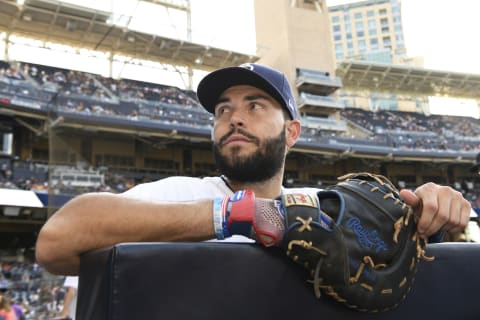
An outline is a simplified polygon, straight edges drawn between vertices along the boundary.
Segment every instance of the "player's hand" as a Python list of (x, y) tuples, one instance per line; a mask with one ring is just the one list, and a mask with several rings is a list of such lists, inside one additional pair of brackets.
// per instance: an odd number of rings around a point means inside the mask
[(461, 193), (447, 186), (441, 186), (434, 183), (427, 183), (417, 188), (415, 191), (404, 189), (400, 191), (401, 198), (414, 209), (414, 213), (420, 218), (418, 224), (418, 232), (423, 236), (427, 237), (432, 235), (439, 231), (444, 231), (453, 233), (461, 231), (467, 226), (471, 209), (470, 203), (463, 197)]

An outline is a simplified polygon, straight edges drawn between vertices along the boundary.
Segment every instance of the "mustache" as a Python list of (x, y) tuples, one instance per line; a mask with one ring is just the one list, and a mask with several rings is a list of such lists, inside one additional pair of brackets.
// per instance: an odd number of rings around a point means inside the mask
[(233, 129), (220, 138), (218, 145), (222, 146), (229, 137), (235, 133), (240, 134), (244, 136), (257, 145), (261, 144), (260, 143), (259, 139), (255, 136), (251, 134), (240, 128), (238, 129)]

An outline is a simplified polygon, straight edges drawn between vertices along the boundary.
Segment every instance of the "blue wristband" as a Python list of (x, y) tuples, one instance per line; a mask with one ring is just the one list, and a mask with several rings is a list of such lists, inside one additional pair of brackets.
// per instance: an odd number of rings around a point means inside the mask
[(224, 201), (229, 201), (227, 202), (225, 211), (222, 216), (222, 224), (223, 234), (224, 238), (227, 238), (232, 236), (232, 235), (228, 227), (227, 221), (230, 214), (231, 205), (230, 198), (224, 198)]
[(224, 230), (224, 216), (222, 212), (222, 198), (215, 198), (213, 201), (213, 223), (216, 239), (221, 240), (225, 239)]

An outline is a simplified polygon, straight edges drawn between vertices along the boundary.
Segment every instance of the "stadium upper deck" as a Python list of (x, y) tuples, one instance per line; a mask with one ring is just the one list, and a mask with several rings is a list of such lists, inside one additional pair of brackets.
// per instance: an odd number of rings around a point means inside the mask
[[(113, 130), (137, 134), (141, 132), (146, 134), (181, 139), (194, 137), (205, 141), (209, 141), (212, 116), (201, 108), (194, 93), (174, 87), (130, 80), (116, 80), (82, 72), (24, 63), (15, 63), (1, 62), (0, 67), (0, 93), (4, 114), (17, 115), (33, 118), (44, 118), (54, 115), (58, 120), (54, 125), (69, 127), (94, 127), (98, 130)], [(345, 154), (346, 149), (351, 157), (372, 157), (376, 158), (395, 157), (399, 159), (403, 157), (414, 158), (418, 161), (431, 161), (471, 162), (480, 148), (480, 124), (478, 119), (463, 117), (451, 117), (387, 111), (372, 112), (349, 108), (345, 108), (340, 111), (339, 122), (348, 124), (343, 130), (327, 129), (323, 122), (336, 122), (332, 119), (305, 115), (301, 118), (305, 128), (296, 150), (305, 152), (331, 154)]]

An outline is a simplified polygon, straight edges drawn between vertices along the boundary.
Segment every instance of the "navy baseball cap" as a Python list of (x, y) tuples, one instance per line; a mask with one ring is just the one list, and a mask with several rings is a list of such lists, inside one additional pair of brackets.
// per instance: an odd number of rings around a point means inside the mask
[(203, 78), (200, 82), (197, 89), (197, 95), (199, 100), (202, 105), (208, 112), (213, 113), (217, 102), (222, 93), (229, 88), (236, 85), (250, 85), (266, 92), (276, 100), (287, 110), (292, 119), (297, 119), (297, 113), (296, 102), (289, 83), (285, 75), (277, 70), (259, 64), (247, 63), (236, 67), (228, 67), (214, 71)]

